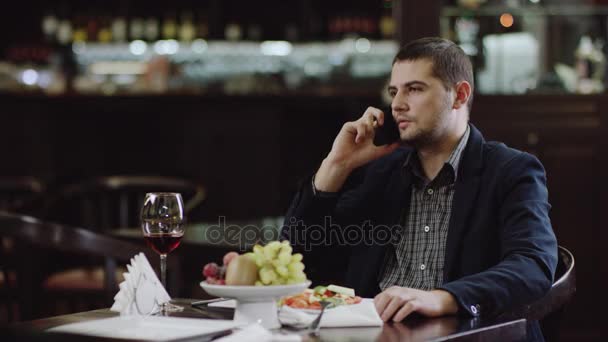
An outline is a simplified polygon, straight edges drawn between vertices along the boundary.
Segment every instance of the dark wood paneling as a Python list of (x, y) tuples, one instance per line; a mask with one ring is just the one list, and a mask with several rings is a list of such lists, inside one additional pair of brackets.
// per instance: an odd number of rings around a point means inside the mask
[(535, 154), (543, 164), (546, 170), (551, 207), (550, 218), (559, 243), (573, 252), (576, 262), (577, 291), (575, 298), (566, 311), (563, 323), (565, 340), (593, 340), (599, 337), (603, 307), (598, 304), (598, 296), (606, 279), (605, 269), (608, 264), (600, 252), (607, 241), (602, 228), (606, 215), (601, 212), (607, 191), (602, 178), (606, 160), (601, 143), (606, 135), (602, 125), (605, 118), (601, 116), (602, 98), (595, 96), (527, 96), (523, 97), (497, 96), (477, 96), (470, 120), (481, 129), (486, 139), (501, 141), (512, 147)]
[(40, 177), (54, 184), (64, 184), (92, 176), (126, 174), (164, 175), (185, 177), (202, 182), (208, 189), (208, 199), (198, 218), (213, 218), (222, 215), (234, 218), (246, 218), (282, 215), (287, 207), (299, 179), (312, 173), (329, 150), (334, 137), (344, 121), (360, 115), (369, 104), (378, 105), (379, 97), (358, 97), (354, 100), (346, 100), (340, 97), (319, 98), (281, 97), (199, 97), (177, 96), (142, 97), (71, 97), (47, 98), (2, 96), (3, 111), (0, 129), (0, 152), (3, 157), (4, 167), (0, 169), (0, 175), (32, 175)]
[(402, 44), (419, 38), (439, 35), (440, 1), (423, 1), (401, 0), (393, 0), (393, 7), (394, 5), (393, 16), (397, 25), (396, 32), (396, 40)]

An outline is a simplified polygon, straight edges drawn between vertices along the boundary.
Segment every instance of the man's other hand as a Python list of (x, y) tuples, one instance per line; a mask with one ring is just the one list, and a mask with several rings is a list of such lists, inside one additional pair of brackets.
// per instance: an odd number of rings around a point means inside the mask
[(403, 287), (393, 286), (377, 295), (374, 299), (374, 303), (377, 311), (381, 318), (385, 322), (392, 320), (398, 322), (402, 320), (412, 313), (416, 312), (428, 317), (435, 317), (457, 313), (458, 307), (455, 298), (448, 291), (440, 290), (426, 291)]

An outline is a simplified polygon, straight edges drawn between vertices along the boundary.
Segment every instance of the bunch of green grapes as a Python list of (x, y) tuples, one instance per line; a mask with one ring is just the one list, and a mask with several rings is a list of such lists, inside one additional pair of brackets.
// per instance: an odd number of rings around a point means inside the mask
[(253, 252), (246, 254), (253, 259), (258, 267), (258, 279), (255, 284), (256, 286), (269, 285), (280, 285), (300, 283), (306, 281), (306, 276), (304, 272), (304, 265), (302, 262), (303, 257), (301, 253), (292, 254), (292, 248), (288, 241), (278, 242), (280, 241), (273, 241), (264, 246), (254, 245)]

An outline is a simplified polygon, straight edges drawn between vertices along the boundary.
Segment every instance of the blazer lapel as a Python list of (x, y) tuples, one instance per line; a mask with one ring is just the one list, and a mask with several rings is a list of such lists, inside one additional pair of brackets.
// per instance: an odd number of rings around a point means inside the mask
[(412, 176), (411, 172), (404, 172), (401, 167), (397, 172), (394, 173), (387, 187), (385, 199), (386, 197), (388, 200), (385, 211), (381, 217), (384, 219), (378, 220), (390, 226), (397, 224), (401, 224), (400, 220), (404, 210), (409, 209), (411, 197), (408, 190), (411, 190), (412, 180)]
[[(348, 272), (352, 278), (347, 276), (347, 283), (354, 287), (363, 295), (373, 297), (377, 293), (378, 285), (377, 280), (379, 273), (382, 269), (382, 264), (387, 248), (392, 242), (388, 244), (383, 244), (373, 243), (370, 245), (363, 244), (356, 247), (355, 251), (351, 255), (351, 259), (350, 266), (353, 272)], [(398, 169), (392, 171), (384, 193), (382, 203), (384, 207), (378, 211), (374, 224), (377, 225), (384, 225), (391, 228), (399, 222), (403, 210), (409, 208), (410, 197), (407, 190), (409, 190), (411, 185), (411, 174), (408, 172), (403, 172), (400, 166)], [(364, 274), (367, 276), (360, 276)]]
[(453, 279), (454, 269), (456, 264), (463, 237), (468, 227), (468, 220), (476, 204), (476, 199), (480, 185), (480, 172), (482, 165), (482, 153), (484, 141), (483, 137), (479, 131), (471, 124), (470, 126), (471, 130), (469, 140), (463, 154), (458, 173), (455, 187), (455, 191), (448, 230), (444, 266), (444, 282)]

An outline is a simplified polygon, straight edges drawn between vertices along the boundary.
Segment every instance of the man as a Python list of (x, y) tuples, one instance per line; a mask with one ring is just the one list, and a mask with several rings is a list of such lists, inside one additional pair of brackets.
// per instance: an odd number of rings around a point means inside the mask
[[(359, 295), (372, 297), (383, 321), (400, 321), (414, 312), (431, 317), (452, 314), (477, 315), (495, 315), (542, 297), (551, 287), (557, 262), (557, 243), (550, 224), (545, 173), (541, 163), (532, 155), (509, 148), (503, 144), (485, 141), (480, 132), (468, 122), (473, 92), (473, 74), (470, 60), (459, 47), (450, 41), (438, 38), (423, 38), (405, 45), (394, 58), (388, 91), (392, 99), (391, 108), (399, 129), (400, 142), (377, 147), (373, 143), (376, 126), (383, 125), (385, 112), (369, 107), (359, 120), (345, 124), (335, 139), (331, 150), (316, 173), (298, 192), (287, 215), (282, 237), (291, 240), (296, 248), (311, 244), (296, 238), (300, 234), (305, 239), (317, 238), (312, 227), (323, 226), (325, 234), (331, 231), (326, 222), (329, 216), (332, 229), (359, 226), (365, 232), (381, 227), (398, 227), (390, 241), (352, 242), (329, 246), (316, 245), (304, 258), (312, 262), (344, 257), (346, 266), (346, 285), (354, 287)], [(536, 323), (528, 335), (533, 339), (543, 339)]]

